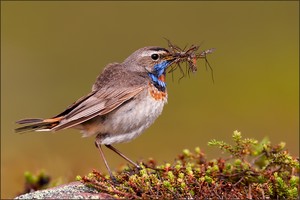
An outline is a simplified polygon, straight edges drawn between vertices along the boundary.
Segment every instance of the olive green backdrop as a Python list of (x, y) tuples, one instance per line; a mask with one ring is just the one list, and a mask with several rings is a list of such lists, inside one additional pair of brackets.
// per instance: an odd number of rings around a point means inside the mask
[[(77, 130), (68, 130), (55, 133), (41, 133), (15, 134), (13, 130), (17, 126), (13, 123), (19, 119), (29, 117), (50, 117), (59, 113), (75, 100), (89, 92), (96, 77), (109, 62), (121, 62), (134, 51), (142, 46), (155, 45), (167, 47), (164, 36), (183, 48), (187, 44), (202, 44), (203, 49), (213, 48), (218, 49), (208, 57), (215, 74), (215, 83), (212, 82), (210, 72), (205, 70), (204, 61), (198, 61), (198, 72), (178, 82), (179, 72), (167, 78), (169, 95), (169, 100), (162, 115), (143, 135), (130, 143), (115, 145), (124, 153), (134, 160), (153, 157), (160, 163), (173, 161), (174, 156), (184, 148), (192, 149), (198, 146), (207, 153), (209, 158), (221, 156), (220, 151), (206, 145), (213, 138), (230, 142), (232, 133), (236, 129), (242, 132), (243, 136), (261, 139), (267, 135), (274, 143), (285, 141), (288, 149), (293, 155), (298, 156), (299, 138), (299, 2), (258, 2), (177, 2), (86, 2), (82, 1), (70, 2), (15, 2), (1, 1), (1, 184), (1, 198), (13, 197), (22, 190), (23, 174), (25, 170), (34, 171), (44, 169), (56, 179), (60, 178), (64, 181), (72, 181), (76, 175), (85, 175), (94, 168), (106, 172), (106, 170), (95, 146), (93, 138), (82, 138)], [(106, 151), (108, 161), (113, 169), (126, 162), (112, 152)]]

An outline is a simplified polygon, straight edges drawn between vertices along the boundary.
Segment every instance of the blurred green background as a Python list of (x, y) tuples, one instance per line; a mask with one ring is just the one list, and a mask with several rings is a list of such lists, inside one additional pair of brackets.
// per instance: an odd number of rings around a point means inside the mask
[[(50, 117), (59, 113), (75, 100), (89, 92), (96, 77), (109, 62), (121, 62), (134, 51), (142, 46), (155, 45), (167, 47), (164, 36), (183, 48), (187, 44), (202, 44), (202, 49), (214, 48), (218, 49), (208, 58), (214, 70), (215, 80), (213, 85), (210, 72), (205, 70), (204, 61), (198, 61), (198, 72), (178, 82), (179, 72), (175, 73), (174, 82), (168, 75), (168, 84), (169, 100), (162, 115), (143, 135), (130, 143), (115, 145), (125, 154), (134, 160), (151, 157), (156, 158), (159, 163), (172, 162), (176, 154), (184, 148), (194, 149), (197, 145), (207, 153), (209, 158), (221, 156), (219, 150), (207, 146), (207, 142), (213, 138), (230, 142), (232, 133), (236, 129), (242, 132), (244, 137), (253, 137), (260, 140), (267, 135), (274, 144), (285, 140), (288, 149), (295, 157), (299, 155), (299, 2), (278, 1), (274, 2), (138, 2), (85, 2), (81, 1), (71, 2), (15, 2), (1, 1), (1, 192), (1, 198), (12, 198), (22, 190), (24, 170), (34, 171), (44, 169), (55, 179), (62, 177), (63, 181), (73, 181), (75, 176), (87, 174), (94, 168), (107, 172), (94, 145), (94, 138), (82, 138), (77, 130), (67, 130), (56, 133), (43, 133), (14, 134), (15, 121), (27, 117)], [(112, 152), (105, 150), (110, 165), (113, 169), (126, 162)]]

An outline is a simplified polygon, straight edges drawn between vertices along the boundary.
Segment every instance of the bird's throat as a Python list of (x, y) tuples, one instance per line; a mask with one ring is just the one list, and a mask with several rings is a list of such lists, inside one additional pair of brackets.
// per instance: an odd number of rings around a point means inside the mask
[(149, 73), (149, 75), (151, 79), (152, 83), (159, 91), (164, 92), (166, 91), (165, 74), (164, 72), (162, 75), (158, 76), (151, 73)]
[(158, 77), (158, 81), (159, 80), (165, 83), (165, 74), (162, 74), (162, 75)]
[(151, 79), (154, 86), (160, 91), (165, 92), (166, 90), (166, 84), (165, 80), (166, 74), (166, 69), (170, 63), (170, 61), (164, 61), (162, 62), (157, 64), (153, 67), (154, 69), (153, 73), (149, 73), (149, 75)]

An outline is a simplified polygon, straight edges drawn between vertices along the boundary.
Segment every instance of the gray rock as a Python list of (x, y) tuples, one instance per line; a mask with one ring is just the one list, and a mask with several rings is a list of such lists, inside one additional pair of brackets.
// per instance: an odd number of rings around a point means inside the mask
[(55, 187), (43, 190), (41, 190), (21, 195), (15, 198), (16, 199), (114, 199), (111, 195), (103, 193), (99, 193), (96, 189), (90, 188), (77, 181), (78, 182), (73, 182)]

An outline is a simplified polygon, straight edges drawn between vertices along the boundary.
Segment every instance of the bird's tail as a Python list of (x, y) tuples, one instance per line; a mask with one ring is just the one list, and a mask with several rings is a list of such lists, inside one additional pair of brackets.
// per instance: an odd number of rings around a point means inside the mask
[(30, 119), (23, 119), (16, 122), (18, 124), (24, 125), (22, 124), (28, 124), (14, 130), (18, 133), (24, 132), (35, 131), (51, 131), (52, 128), (59, 124), (59, 123), (62, 118), (63, 117), (56, 117), (58, 118), (42, 119), (36, 119), (38, 118)]

